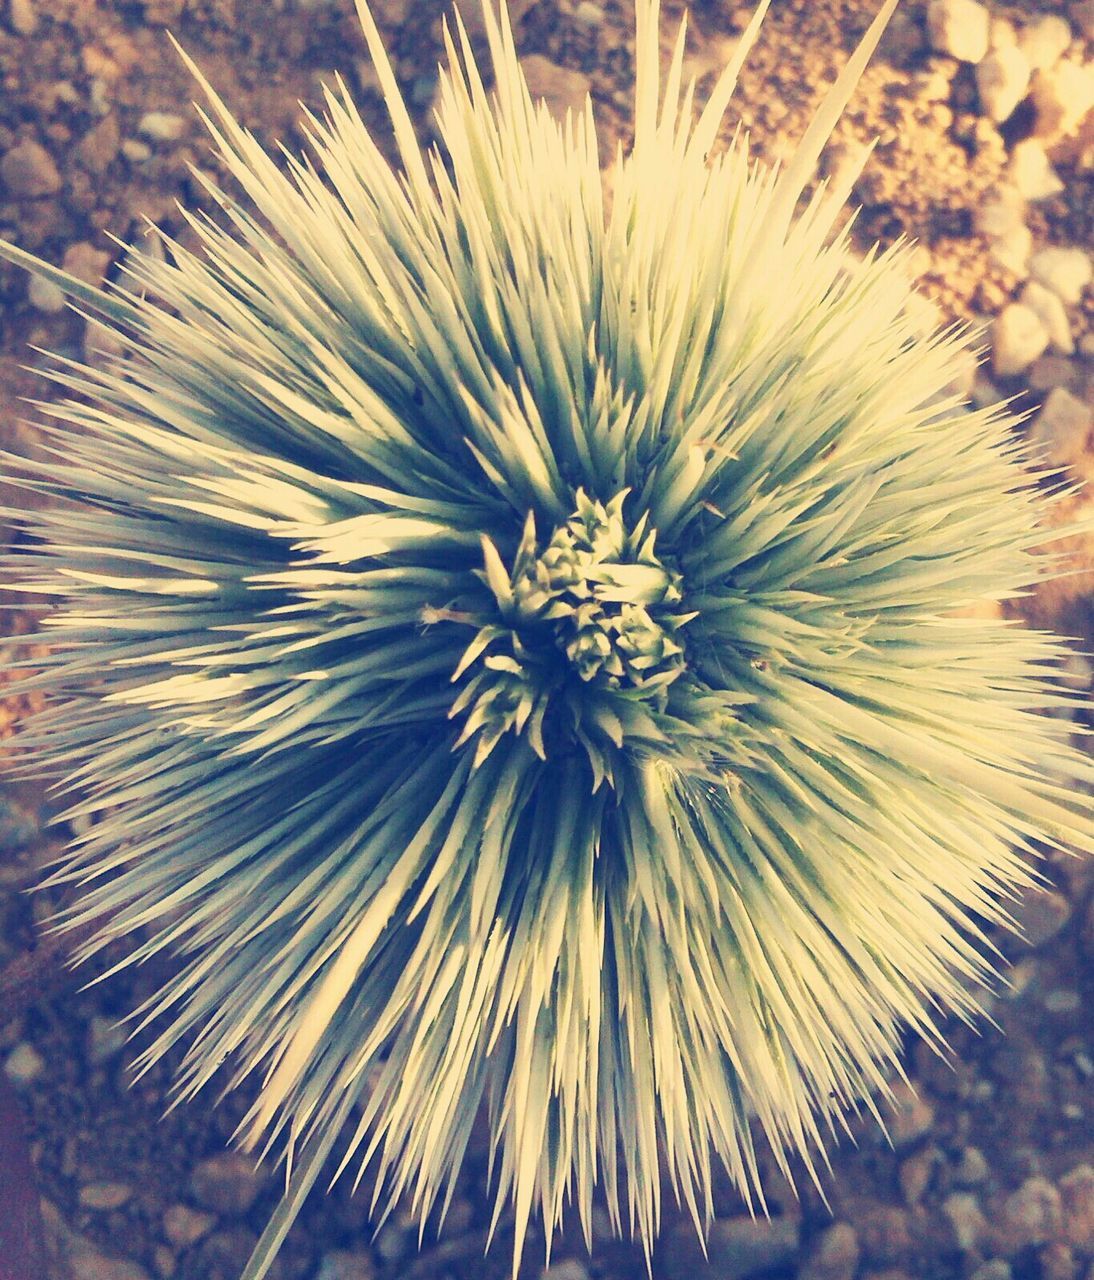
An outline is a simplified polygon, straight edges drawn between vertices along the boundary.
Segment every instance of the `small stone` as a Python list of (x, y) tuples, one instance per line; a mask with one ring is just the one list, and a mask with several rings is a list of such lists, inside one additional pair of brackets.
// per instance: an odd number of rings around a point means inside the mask
[(67, 1258), (69, 1274), (72, 1280), (150, 1280), (147, 1271), (136, 1263), (126, 1259), (108, 1257), (89, 1247), (81, 1247), (70, 1253)]
[(914, 1241), (910, 1216), (906, 1210), (895, 1205), (880, 1203), (869, 1203), (855, 1217), (855, 1224), (864, 1261), (881, 1266), (897, 1265), (911, 1254)]
[(157, 1245), (153, 1254), (154, 1265), (159, 1276), (166, 1280), (173, 1276), (177, 1268), (177, 1260), (174, 1254), (166, 1246)]
[(0, 163), (0, 176), (12, 197), (30, 199), (53, 195), (61, 189), (62, 181), (61, 176), (51, 155), (43, 146), (31, 139), (20, 143), (7, 151)]
[(959, 1160), (952, 1172), (953, 1183), (963, 1188), (978, 1186), (986, 1181), (989, 1175), (989, 1167), (983, 1152), (975, 1146), (970, 1146), (963, 1149)]
[(980, 101), (986, 115), (997, 124), (1007, 120), (1025, 96), (1029, 85), (1031, 71), (1026, 57), (1019, 48), (1013, 46), (993, 49), (976, 65), (976, 78)]
[(183, 1204), (174, 1204), (164, 1212), (163, 1224), (165, 1236), (176, 1247), (184, 1249), (202, 1239), (211, 1231), (217, 1220), (215, 1214), (199, 1212)]
[(1066, 1243), (1056, 1241), (1046, 1245), (1038, 1252), (1039, 1280), (1076, 1280), (1079, 1268), (1071, 1248)]
[(989, 13), (986, 7), (975, 0), (930, 0), (927, 13), (928, 32), (932, 49), (965, 62), (977, 63), (988, 53), (990, 29)]
[(1049, 393), (1033, 427), (1030, 439), (1048, 446), (1048, 460), (1055, 465), (1074, 465), (1084, 463), (1090, 452), (1091, 434), (1094, 430), (1094, 406), (1085, 403), (1064, 388), (1055, 388)]
[(1026, 198), (1016, 183), (1014, 185), (1004, 184), (992, 188), (974, 212), (974, 226), (979, 233), (993, 239), (1004, 237), (1019, 228), (1025, 228), (1027, 211)]
[(185, 9), (187, 0), (143, 0), (143, 10), (145, 21), (150, 25), (169, 25), (177, 22), (181, 17)]
[(1018, 43), (1017, 28), (1009, 19), (993, 13), (990, 18), (989, 41), (989, 49), (992, 51), (1000, 49), (1015, 47)]
[(1065, 895), (1054, 889), (1029, 892), (1023, 897), (1018, 914), (1018, 922), (1027, 941), (1032, 947), (1039, 947), (1057, 935), (1069, 922), (1072, 912), (1071, 904)]
[(97, 249), (87, 241), (79, 241), (68, 247), (62, 261), (62, 268), (78, 279), (93, 286), (97, 286), (102, 283), (112, 256), (106, 251)]
[(1074, 352), (1074, 344), (1067, 312), (1061, 298), (1036, 280), (1030, 280), (1024, 287), (1020, 296), (1020, 302), (1034, 312), (1039, 318), (1049, 336), (1050, 348), (1058, 354), (1069, 355)]
[(264, 1181), (264, 1175), (255, 1169), (251, 1159), (239, 1152), (226, 1152), (205, 1159), (194, 1168), (191, 1179), (191, 1190), (197, 1203), (203, 1207), (225, 1215), (241, 1215), (248, 1211), (257, 1197)]
[(970, 1280), (1012, 1280), (1013, 1271), (1009, 1263), (1005, 1259), (994, 1258), (982, 1264), (972, 1273)]
[(1033, 70), (1047, 70), (1054, 66), (1070, 45), (1072, 38), (1072, 31), (1066, 19), (1054, 14), (1046, 14), (1036, 18), (1023, 27), (1019, 35), (1019, 45)]
[(390, 1266), (404, 1258), (410, 1250), (410, 1239), (405, 1228), (396, 1221), (390, 1221), (382, 1228), (375, 1239), (374, 1246), (382, 1261)]
[(539, 1280), (590, 1280), (588, 1268), (579, 1260), (575, 1259), (566, 1259), (541, 1270)]
[(1032, 277), (1054, 292), (1068, 305), (1077, 305), (1081, 301), (1084, 290), (1090, 284), (1094, 270), (1090, 254), (1079, 247), (1050, 246), (1042, 249), (1033, 255), (1030, 261), (1030, 273)]
[(333, 1250), (323, 1254), (319, 1268), (315, 1275), (315, 1280), (371, 1280), (375, 1273), (375, 1269), (369, 1254), (363, 1251)]
[(1011, 303), (1001, 312), (992, 325), (993, 370), (996, 375), (1004, 378), (1014, 376), (1023, 372), (1046, 350), (1049, 342), (1049, 335), (1037, 314), (1020, 303)]
[(787, 1265), (794, 1259), (799, 1246), (800, 1228), (796, 1219), (782, 1217), (769, 1220), (737, 1217), (715, 1220), (710, 1230), (705, 1259), (692, 1224), (683, 1222), (670, 1233), (665, 1252), (665, 1280), (744, 1280), (755, 1273)]
[(1061, 1197), (1065, 1235), (1069, 1243), (1077, 1249), (1094, 1254), (1094, 1167), (1088, 1164), (1082, 1164), (1073, 1169), (1060, 1180), (1058, 1185)]
[(24, 37), (33, 35), (37, 27), (37, 16), (33, 0), (9, 0), (9, 25), (16, 34)]
[(583, 111), (586, 98), (591, 85), (590, 78), (583, 73), (554, 63), (541, 55), (534, 54), (521, 58), (520, 62), (533, 103), (541, 98), (545, 99), (552, 115), (562, 121), (568, 108), (575, 113)]
[(921, 1201), (926, 1191), (940, 1154), (936, 1147), (928, 1147), (902, 1160), (898, 1170), (898, 1179), (903, 1199), (906, 1205), (913, 1207)]
[(113, 113), (109, 113), (87, 132), (77, 146), (77, 156), (84, 169), (93, 174), (101, 174), (117, 156), (120, 146), (120, 134), (117, 118)]
[(4, 1069), (9, 1079), (15, 1086), (27, 1086), (39, 1078), (45, 1069), (45, 1061), (33, 1046), (26, 1040), (15, 1046), (5, 1060)]
[(186, 132), (187, 122), (183, 117), (172, 113), (153, 111), (144, 114), (138, 122), (137, 130), (140, 135), (156, 142), (175, 142)]
[(1057, 387), (1062, 387), (1071, 390), (1077, 382), (1078, 370), (1073, 361), (1058, 355), (1044, 355), (1032, 364), (1026, 376), (1031, 390), (1046, 393)]
[(1036, 202), (1048, 199), (1061, 193), (1065, 187), (1052, 165), (1042, 143), (1038, 139), (1030, 137), (1021, 141), (1013, 147), (1009, 164), (1009, 175), (1015, 187), (1025, 199)]
[(35, 275), (30, 278), (28, 285), (28, 300), (35, 309), (48, 314), (58, 314), (64, 309), (65, 301), (65, 295), (58, 285), (39, 276)]
[(1060, 1193), (1044, 1176), (1035, 1176), (1028, 1179), (1004, 1201), (1001, 1220), (1005, 1236), (1004, 1243), (1009, 1253), (1016, 1253), (1026, 1246), (1044, 1243), (1058, 1233), (1062, 1224), (1062, 1206)]
[(152, 152), (148, 145), (138, 139), (127, 138), (120, 143), (120, 150), (124, 157), (132, 163), (142, 163), (150, 159)]
[(797, 1280), (853, 1280), (859, 1259), (859, 1246), (856, 1232), (850, 1224), (838, 1221), (822, 1232), (805, 1261), (797, 1271)]
[(1063, 58), (1052, 69), (1037, 71), (1031, 81), (1031, 94), (1035, 109), (1034, 133), (1040, 137), (1056, 139), (1074, 134), (1094, 104), (1094, 63), (1084, 64)]
[(1082, 1006), (1082, 999), (1079, 992), (1073, 989), (1055, 988), (1044, 994), (1042, 1003), (1047, 1012), (1060, 1015), (1076, 1013)]
[(1023, 224), (994, 240), (989, 249), (989, 257), (999, 265), (1019, 278), (1024, 279), (1028, 274), (1033, 241), (1031, 229)]
[(957, 1192), (948, 1196), (943, 1203), (942, 1210), (951, 1225), (957, 1247), (964, 1252), (969, 1252), (977, 1246), (986, 1225), (977, 1197), (969, 1192)]
[(892, 1114), (885, 1119), (891, 1140), (897, 1149), (911, 1145), (930, 1130), (934, 1120), (934, 1111), (929, 1102), (906, 1082), (900, 1081), (893, 1087)]
[(79, 1203), (85, 1207), (96, 1210), (107, 1211), (119, 1208), (130, 1200), (133, 1193), (131, 1187), (123, 1183), (99, 1182), (82, 1186), (79, 1191)]
[(119, 1025), (110, 1019), (95, 1015), (90, 1021), (87, 1034), (86, 1051), (89, 1064), (93, 1066), (99, 1066), (113, 1058), (122, 1048), (127, 1038), (127, 1033), (124, 1027)]

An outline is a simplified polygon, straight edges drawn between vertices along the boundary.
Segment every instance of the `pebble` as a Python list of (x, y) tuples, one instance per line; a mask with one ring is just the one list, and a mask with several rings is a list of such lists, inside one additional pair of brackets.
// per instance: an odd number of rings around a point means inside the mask
[(986, 115), (997, 124), (1007, 120), (1026, 95), (1030, 80), (1031, 68), (1025, 55), (1016, 45), (994, 49), (976, 65), (976, 79), (980, 101)]
[(1002, 184), (992, 188), (974, 211), (974, 226), (979, 233), (993, 239), (1004, 237), (1015, 230), (1026, 226), (1026, 197), (1019, 187), (1015, 184)]
[(1094, 1168), (1089, 1164), (1082, 1164), (1073, 1169), (1060, 1180), (1058, 1185), (1061, 1197), (1064, 1223), (1064, 1232), (1069, 1243), (1074, 1247), (1089, 1253), (1094, 1253)]
[(927, 1147), (902, 1161), (898, 1170), (898, 1180), (904, 1202), (909, 1206), (914, 1206), (921, 1201), (930, 1182), (933, 1171), (938, 1161), (939, 1153), (936, 1147)]
[(1056, 355), (1044, 355), (1034, 362), (1027, 373), (1027, 379), (1031, 390), (1038, 392), (1047, 392), (1057, 387), (1072, 389), (1076, 383), (1078, 371), (1074, 362), (1068, 358)]
[(1049, 336), (1037, 313), (1021, 303), (1012, 303), (1005, 307), (993, 323), (991, 331), (993, 372), (998, 376), (1006, 378), (1022, 373), (1047, 349)]
[(886, 1123), (893, 1145), (898, 1149), (911, 1145), (930, 1130), (934, 1121), (934, 1110), (929, 1102), (907, 1082), (899, 1081), (893, 1087), (892, 1114), (886, 1117)]
[(49, 314), (58, 314), (64, 309), (65, 301), (65, 295), (57, 284), (36, 275), (32, 275), (28, 283), (27, 292), (29, 302), (36, 310)]
[(1033, 241), (1032, 233), (1029, 227), (1023, 224), (1014, 228), (1002, 236), (994, 240), (989, 249), (989, 257), (998, 264), (1019, 278), (1024, 279), (1028, 274)]
[(227, 1215), (241, 1215), (249, 1210), (257, 1197), (265, 1179), (263, 1174), (255, 1169), (251, 1158), (240, 1153), (228, 1151), (208, 1158), (195, 1165), (191, 1179), (191, 1191), (198, 1204), (205, 1208)]
[(67, 1257), (68, 1269), (71, 1280), (149, 1280), (148, 1273), (144, 1268), (129, 1260), (109, 1257), (91, 1249), (79, 1249)]
[(43, 146), (31, 139), (20, 143), (8, 150), (0, 162), (0, 176), (11, 195), (17, 198), (38, 198), (54, 194), (63, 186), (61, 176), (51, 155)]
[(184, 117), (172, 113), (153, 111), (144, 114), (138, 122), (137, 131), (141, 136), (157, 142), (176, 142), (186, 131), (187, 123)]
[(1057, 935), (1068, 923), (1072, 914), (1072, 907), (1067, 897), (1054, 888), (1026, 893), (1022, 899), (1018, 913), (1018, 921), (1030, 946), (1039, 947)]
[(1077, 1012), (1082, 1006), (1082, 999), (1080, 994), (1077, 990), (1065, 988), (1054, 988), (1044, 995), (1042, 1003), (1047, 1012), (1055, 1014), (1069, 1014)]
[(744, 1280), (756, 1273), (787, 1265), (797, 1254), (800, 1238), (800, 1226), (796, 1219), (781, 1217), (769, 1220), (736, 1217), (717, 1220), (712, 1224), (707, 1242), (707, 1253), (705, 1259), (692, 1223), (680, 1223), (668, 1236), (664, 1268), (666, 1280)]
[(863, 1257), (868, 1262), (883, 1266), (897, 1264), (911, 1252), (913, 1245), (913, 1234), (910, 1217), (907, 1211), (895, 1205), (872, 1202), (864, 1206), (856, 1218), (856, 1227)]
[(1037, 315), (1049, 336), (1049, 345), (1056, 354), (1069, 355), (1074, 352), (1074, 343), (1066, 308), (1058, 295), (1036, 280), (1031, 280), (1026, 283), (1020, 295), (1020, 302)]
[(952, 1180), (958, 1187), (967, 1188), (977, 1186), (985, 1182), (989, 1175), (989, 1166), (983, 1153), (978, 1147), (970, 1146), (963, 1149), (959, 1160), (952, 1171)]
[(1012, 1280), (1013, 1273), (1010, 1264), (1004, 1259), (994, 1258), (980, 1265), (970, 1276), (970, 1280)]
[(1073, 1), (1071, 11), (1071, 16), (1078, 24), (1081, 32), (1087, 39), (1094, 40), (1094, 0), (1080, 0), (1079, 4)]
[(557, 64), (537, 53), (520, 59), (520, 65), (524, 74), (533, 103), (540, 98), (545, 99), (549, 109), (556, 119), (562, 120), (568, 108), (576, 112), (583, 111), (586, 96), (591, 86), (591, 79), (583, 73)]
[(837, 1222), (827, 1228), (817, 1239), (813, 1248), (797, 1272), (797, 1280), (853, 1280), (859, 1260), (859, 1246), (856, 1232), (849, 1223)]
[(967, 1192), (955, 1192), (948, 1196), (942, 1204), (942, 1211), (952, 1227), (955, 1242), (961, 1251), (968, 1252), (976, 1247), (984, 1231), (986, 1223), (977, 1198), (974, 1194)]
[(1090, 284), (1094, 270), (1090, 254), (1079, 247), (1050, 246), (1042, 249), (1033, 255), (1030, 261), (1030, 273), (1032, 277), (1054, 292), (1068, 305), (1077, 305), (1081, 300), (1085, 288)]
[(1034, 133), (1040, 137), (1056, 139), (1074, 134), (1094, 104), (1094, 63), (1082, 64), (1064, 58), (1050, 70), (1039, 71), (1032, 77), (1031, 94), (1035, 109)]
[(142, 163), (150, 159), (152, 153), (150, 147), (138, 139), (127, 138), (122, 140), (119, 148), (124, 157), (132, 163)]
[(124, 1205), (131, 1199), (133, 1192), (131, 1187), (124, 1183), (98, 1182), (82, 1186), (79, 1191), (79, 1203), (85, 1207), (102, 1211), (114, 1210)]
[(563, 1260), (543, 1269), (540, 1273), (539, 1280), (590, 1280), (588, 1268), (578, 1259)]
[(1024, 26), (1019, 34), (1019, 45), (1033, 70), (1048, 70), (1056, 64), (1070, 45), (1072, 38), (1071, 28), (1066, 19), (1054, 14), (1044, 14)]
[(315, 1280), (371, 1280), (376, 1271), (369, 1255), (364, 1251), (333, 1250), (323, 1254), (319, 1267), (315, 1275)]
[(930, 0), (927, 12), (927, 24), (931, 47), (938, 52), (946, 54), (964, 62), (977, 63), (988, 53), (990, 25), (988, 9), (976, 0)]
[(24, 37), (33, 35), (37, 27), (37, 15), (33, 0), (9, 0), (9, 25), (16, 34)]
[(89, 1065), (100, 1066), (115, 1056), (123, 1047), (127, 1038), (126, 1028), (113, 1020), (95, 1014), (89, 1022), (86, 1040), (86, 1052)]
[(1054, 169), (1042, 143), (1037, 139), (1031, 137), (1018, 142), (1012, 150), (1009, 165), (1009, 175), (1016, 189), (1025, 199), (1036, 202), (1051, 198), (1065, 190), (1064, 184)]
[(93, 286), (97, 286), (102, 283), (111, 260), (111, 255), (106, 251), (95, 248), (90, 242), (80, 241), (68, 246), (62, 260), (62, 268), (78, 279)]
[(1047, 1178), (1038, 1175), (1029, 1178), (1004, 1201), (1000, 1217), (1002, 1232), (1002, 1251), (1012, 1255), (1031, 1245), (1041, 1244), (1054, 1237), (1059, 1231), (1062, 1224), (1062, 1205), (1060, 1193)]
[(41, 1076), (45, 1069), (45, 1061), (33, 1046), (26, 1040), (15, 1046), (5, 1060), (4, 1069), (10, 1081), (17, 1086), (28, 1086)]
[(120, 131), (116, 116), (112, 113), (108, 113), (84, 135), (77, 148), (77, 155), (83, 167), (92, 174), (101, 174), (117, 156), (120, 146)]
[(205, 1237), (212, 1229), (216, 1222), (216, 1215), (197, 1211), (183, 1204), (174, 1204), (165, 1211), (163, 1221), (164, 1234), (171, 1244), (184, 1249)]

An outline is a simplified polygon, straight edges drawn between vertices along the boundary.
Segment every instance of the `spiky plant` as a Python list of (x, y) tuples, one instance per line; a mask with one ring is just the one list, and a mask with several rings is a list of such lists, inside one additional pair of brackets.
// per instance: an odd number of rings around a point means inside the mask
[(782, 173), (751, 163), (744, 138), (718, 152), (718, 130), (763, 3), (697, 120), (683, 75), (684, 23), (661, 86), (657, 0), (637, 0), (635, 144), (615, 159), (613, 207), (606, 214), (590, 106), (561, 126), (529, 99), (506, 14), (485, 13), (497, 92), (486, 93), (461, 24), (440, 87), (440, 151), (423, 158), (370, 13), (359, 14), (391, 117), (404, 173), (392, 174), (341, 85), (309, 127), (316, 160), (279, 170), (203, 81), (218, 150), (260, 218), (210, 185), (230, 226), (187, 215), (203, 252), (133, 258), (127, 287), (91, 291), (8, 244), (2, 254), (53, 279), (125, 338), (129, 352), (96, 368), (65, 362), (48, 376), (83, 398), (46, 406), (48, 452), (26, 479), (59, 501), (25, 517), (30, 553), (8, 558), (21, 589), (46, 595), (50, 708), (27, 740), (35, 761), (59, 769), (97, 824), (71, 848), (51, 882), (79, 888), (61, 926), (102, 922), (78, 958), (129, 938), (128, 964), (168, 951), (178, 970), (135, 1020), (159, 1028), (138, 1064), (186, 1042), (176, 1093), (188, 1099), (231, 1063), (229, 1085), (262, 1076), (242, 1143), (294, 1152), (290, 1187), (246, 1274), (260, 1276), (324, 1161), (378, 1166), (377, 1191), (421, 1211), (448, 1199), (483, 1098), (499, 1159), (494, 1217), (513, 1200), (516, 1265), (535, 1206), (549, 1238), (571, 1196), (588, 1239), (594, 1184), (650, 1252), (665, 1178), (704, 1230), (715, 1154), (750, 1202), (761, 1198), (750, 1120), (788, 1173), (794, 1156), (809, 1170), (848, 1106), (880, 1112), (905, 1025), (938, 1044), (943, 1013), (970, 1018), (993, 963), (985, 922), (1008, 922), (1002, 900), (1034, 878), (1020, 851), (1047, 845), (1094, 849), (1089, 765), (1069, 747), (1067, 722), (1039, 713), (1069, 699), (1054, 673), (1065, 648), (1048, 636), (961, 610), (1021, 595), (1054, 568), (1028, 452), (1001, 409), (969, 412), (946, 390), (968, 341), (956, 331), (920, 338), (906, 317), (902, 247), (848, 267), (846, 233), (832, 231), (855, 176), (795, 207), (894, 5), (887, 2)]

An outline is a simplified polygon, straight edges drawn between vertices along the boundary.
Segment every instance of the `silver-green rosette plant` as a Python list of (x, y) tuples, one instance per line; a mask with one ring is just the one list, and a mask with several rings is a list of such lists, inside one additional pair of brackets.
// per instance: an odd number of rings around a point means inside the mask
[(93, 367), (63, 362), (48, 376), (79, 397), (46, 406), (45, 453), (21, 471), (57, 501), (23, 517), (29, 539), (7, 568), (22, 590), (45, 594), (49, 706), (26, 739), (34, 763), (58, 769), (79, 798), (70, 812), (100, 819), (70, 848), (51, 883), (79, 888), (61, 926), (98, 926), (79, 959), (126, 938), (130, 964), (166, 951), (175, 973), (135, 1022), (156, 1029), (138, 1064), (186, 1044), (176, 1090), (189, 1098), (218, 1075), (261, 1078), (240, 1141), (291, 1156), (290, 1188), (247, 1273), (260, 1277), (322, 1166), (374, 1168), (385, 1203), (448, 1204), (480, 1103), (488, 1106), (497, 1215), (512, 1202), (517, 1261), (534, 1211), (550, 1236), (572, 1200), (587, 1238), (598, 1183), (614, 1226), (652, 1244), (668, 1184), (702, 1231), (712, 1218), (712, 1159), (719, 1158), (750, 1203), (763, 1202), (752, 1133), (762, 1131), (781, 1168), (813, 1165), (849, 1106), (881, 1114), (905, 1026), (940, 1044), (943, 1013), (970, 1019), (993, 964), (987, 926), (1009, 920), (1003, 901), (1035, 878), (1024, 855), (1035, 845), (1092, 850), (1091, 770), (1049, 709), (1076, 702), (1056, 675), (1066, 648), (1051, 637), (968, 608), (1023, 595), (1059, 565), (1042, 550), (1049, 502), (1014, 424), (999, 407), (972, 412), (946, 390), (968, 349), (957, 331), (921, 337), (905, 313), (904, 247), (854, 261), (836, 224), (855, 178), (800, 199), (894, 5), (888, 1), (782, 171), (751, 162), (743, 136), (720, 149), (718, 131), (764, 3), (700, 113), (684, 80), (684, 24), (662, 84), (656, 0), (637, 0), (635, 142), (616, 156), (607, 210), (590, 104), (560, 124), (529, 98), (506, 13), (485, 12), (497, 87), (485, 90), (462, 25), (446, 35), (436, 147), (423, 156), (368, 8), (359, 12), (392, 121), (403, 172), (392, 173), (341, 85), (309, 126), (315, 159), (278, 168), (207, 86), (210, 131), (248, 205), (216, 189), (224, 223), (187, 215), (202, 252), (169, 242), (168, 261), (135, 254), (123, 287), (93, 291), (8, 244), (0, 253), (53, 279), (123, 338), (128, 351)]

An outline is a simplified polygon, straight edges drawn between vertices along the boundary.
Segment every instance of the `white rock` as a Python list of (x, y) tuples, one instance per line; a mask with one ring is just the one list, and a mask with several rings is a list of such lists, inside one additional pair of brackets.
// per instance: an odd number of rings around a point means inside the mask
[(1019, 301), (1037, 315), (1049, 336), (1050, 345), (1053, 351), (1062, 355), (1071, 355), (1074, 351), (1074, 342), (1066, 309), (1060, 297), (1035, 279), (1025, 283)]
[(994, 240), (989, 250), (989, 256), (997, 263), (1021, 279), (1028, 275), (1030, 256), (1032, 249), (1032, 231), (1024, 224), (1014, 228), (1006, 234)]
[(113, 1210), (121, 1207), (131, 1199), (133, 1192), (131, 1187), (124, 1183), (98, 1182), (82, 1186), (79, 1191), (79, 1201), (82, 1206), (101, 1211)]
[(556, 1263), (542, 1270), (540, 1274), (539, 1280), (589, 1280), (589, 1272), (586, 1266), (578, 1259), (567, 1259)]
[(376, 1271), (368, 1253), (363, 1251), (333, 1250), (323, 1254), (314, 1280), (370, 1280)]
[(215, 1214), (199, 1212), (183, 1204), (174, 1204), (165, 1211), (163, 1220), (164, 1232), (170, 1243), (181, 1249), (187, 1248), (207, 1235), (217, 1222)]
[(997, 14), (992, 14), (990, 18), (989, 39), (989, 46), (990, 50), (1014, 47), (1018, 44), (1017, 30), (1010, 20)]
[(1085, 403), (1064, 388), (1055, 388), (1049, 393), (1031, 431), (1031, 439), (1048, 447), (1048, 458), (1055, 465), (1073, 465), (1084, 459), (1091, 451), (1091, 435), (1094, 430), (1094, 406)]
[(1084, 290), (1090, 284), (1094, 271), (1090, 254), (1080, 247), (1051, 246), (1039, 250), (1030, 260), (1030, 274), (1038, 281), (1054, 292), (1068, 305), (1076, 305), (1081, 301)]
[(950, 1221), (958, 1248), (965, 1252), (975, 1248), (985, 1228), (986, 1224), (976, 1196), (967, 1192), (958, 1192), (948, 1196), (942, 1206), (943, 1212)]
[(1074, 134), (1094, 104), (1094, 63), (1081, 63), (1063, 58), (1051, 69), (1038, 71), (1033, 77), (1031, 92), (1035, 108), (1034, 132), (1037, 136), (1054, 139)]
[(1019, 45), (1034, 70), (1048, 69), (1055, 65), (1071, 43), (1072, 37), (1071, 27), (1065, 18), (1054, 14), (1045, 14), (1035, 19), (1022, 28), (1019, 37)]
[(993, 49), (976, 65), (976, 79), (981, 104), (986, 115), (997, 124), (1007, 120), (1026, 95), (1029, 86), (1031, 69), (1025, 54), (1016, 46)]
[(35, 309), (45, 313), (55, 314), (64, 310), (65, 296), (62, 290), (53, 282), (37, 276), (32, 276), (28, 285), (28, 298), (31, 304)]
[(1049, 335), (1037, 314), (1020, 303), (1011, 303), (1003, 309), (992, 325), (993, 371), (999, 377), (1010, 377), (1025, 371), (1046, 349), (1049, 342)]
[(987, 54), (989, 47), (990, 22), (988, 9), (976, 0), (930, 0), (927, 13), (928, 32), (932, 49), (966, 62), (977, 63)]
[(23, 1041), (16, 1045), (6, 1059), (4, 1066), (5, 1073), (13, 1084), (20, 1086), (32, 1084), (45, 1070), (45, 1063), (42, 1057), (29, 1042)]
[(9, 23), (13, 31), (20, 36), (28, 36), (33, 35), (37, 27), (37, 16), (34, 5), (33, 0), (10, 0), (9, 7)]
[(1055, 171), (1042, 143), (1038, 139), (1030, 137), (1017, 143), (1012, 150), (1009, 168), (1009, 176), (1015, 187), (1028, 201), (1039, 201), (1051, 198), (1064, 190), (1064, 184)]
[(172, 113), (153, 111), (144, 114), (138, 123), (138, 133), (142, 136), (158, 142), (176, 142), (186, 130), (187, 122), (183, 117)]
[(519, 60), (534, 104), (540, 98), (545, 99), (552, 114), (558, 119), (563, 119), (568, 108), (576, 112), (582, 112), (591, 83), (588, 76), (580, 72), (553, 62), (541, 55), (533, 54)]
[(1027, 206), (1025, 197), (1016, 185), (1002, 184), (991, 189), (974, 212), (974, 226), (979, 233), (993, 239), (1003, 237), (1026, 224)]

